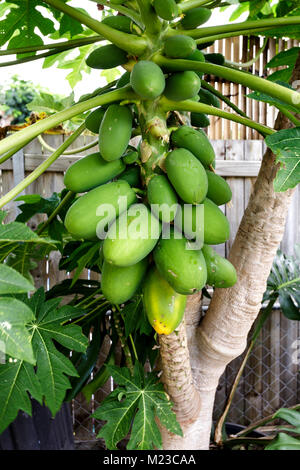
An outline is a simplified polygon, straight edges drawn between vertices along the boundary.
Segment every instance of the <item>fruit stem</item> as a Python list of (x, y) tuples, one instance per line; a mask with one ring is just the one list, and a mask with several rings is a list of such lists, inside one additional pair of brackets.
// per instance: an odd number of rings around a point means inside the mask
[(55, 160), (57, 160), (64, 150), (69, 147), (84, 130), (85, 128), (85, 124), (84, 122), (61, 146), (40, 165), (22, 181), (4, 196), (0, 200), (0, 208), (1, 208), (8, 203), (13, 199), (33, 182), (47, 170)]
[(89, 27), (91, 29), (124, 50), (135, 55), (141, 55), (146, 48), (146, 41), (142, 38), (136, 35), (125, 33), (110, 27), (96, 20), (76, 9), (66, 4), (60, 0), (45, 0), (45, 3), (64, 13), (70, 17)]
[(54, 218), (58, 215), (61, 210), (66, 204), (74, 195), (75, 193), (71, 192), (73, 191), (68, 191), (67, 193), (56, 208), (50, 215), (47, 220), (43, 223), (37, 231), (36, 230), (37, 235), (41, 235), (43, 231), (47, 228)]
[[(61, 155), (71, 155), (83, 152), (92, 148), (99, 144), (99, 139), (97, 139), (84, 146), (74, 149), (65, 152)], [(56, 151), (57, 149), (54, 148), (47, 144), (47, 142), (43, 139), (41, 135), (40, 134), (37, 138), (43, 147), (52, 152)]]
[(300, 94), (293, 90), (248, 73), (230, 68), (205, 62), (201, 62), (182, 59), (170, 59), (158, 54), (152, 60), (169, 71), (179, 71), (192, 70), (214, 75), (245, 86), (253, 90), (262, 92), (267, 94), (299, 109), (300, 109)]
[(0, 164), (7, 160), (11, 156), (16, 152), (12, 152), (12, 146), (17, 151), (40, 134), (49, 129), (54, 127), (63, 122), (77, 115), (96, 107), (125, 99), (135, 99), (136, 97), (129, 86), (127, 86), (95, 97), (78, 103), (66, 109), (39, 121), (32, 125), (0, 141), (0, 155), (2, 155), (6, 152), (9, 152), (0, 159)]
[(164, 97), (161, 100), (161, 104), (166, 111), (184, 111), (189, 112), (204, 113), (210, 115), (218, 116), (238, 123), (257, 130), (260, 134), (264, 136), (273, 134), (275, 131), (268, 127), (260, 124), (250, 119), (221, 110), (218, 108), (204, 104), (188, 100), (179, 102), (169, 100)]

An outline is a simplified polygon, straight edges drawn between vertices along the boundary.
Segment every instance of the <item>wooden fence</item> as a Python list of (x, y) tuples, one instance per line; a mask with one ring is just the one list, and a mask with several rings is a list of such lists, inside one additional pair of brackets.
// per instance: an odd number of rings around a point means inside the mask
[[(293, 405), (300, 401), (299, 365), (293, 363), (293, 353), (300, 335), (298, 323), (286, 319), (278, 310), (274, 310), (262, 333), (260, 338), (250, 358), (238, 390), (228, 419), (241, 424), (247, 423), (269, 413), (281, 406)], [(262, 140), (212, 140), (217, 159), (216, 171), (226, 178), (232, 189), (233, 195), (232, 203), (223, 208), (230, 222), (231, 234), (229, 241), (225, 244), (217, 247), (218, 252), (223, 255), (227, 254), (231, 246), (249, 198), (260, 164), (265, 145)], [(49, 152), (42, 149), (38, 141), (33, 141), (27, 147), (1, 166), (1, 194), (4, 194), (25, 175), (43, 161)], [(107, 385), (97, 393), (90, 405), (87, 405), (81, 395), (74, 401), (73, 408), (74, 426), (77, 440), (81, 442), (94, 440), (97, 424), (90, 418), (90, 414), (111, 388), (110, 380)], [(63, 175), (68, 166), (79, 158), (78, 156), (62, 156), (54, 165), (26, 190), (26, 194), (40, 194), (48, 198), (54, 191), (59, 192), (63, 187)], [(292, 254), (294, 244), (300, 241), (300, 186), (295, 194), (289, 213), (285, 235), (281, 245), (284, 252)], [(36, 285), (43, 286), (48, 289), (65, 277), (66, 273), (58, 270), (59, 253), (52, 253), (49, 259), (40, 262), (34, 273)], [(219, 415), (241, 360), (240, 357), (227, 367), (221, 381), (217, 392), (215, 414)], [(64, 136), (45, 136), (45, 140), (54, 147), (60, 146)], [(14, 218), (18, 209), (14, 202), (8, 205), (10, 219)], [(32, 229), (43, 220), (43, 215), (34, 216), (31, 222)], [(72, 145), (77, 146), (92, 138), (87, 137)], [(86, 271), (83, 276), (90, 278), (96, 275)], [(103, 358), (101, 354), (98, 366)]]

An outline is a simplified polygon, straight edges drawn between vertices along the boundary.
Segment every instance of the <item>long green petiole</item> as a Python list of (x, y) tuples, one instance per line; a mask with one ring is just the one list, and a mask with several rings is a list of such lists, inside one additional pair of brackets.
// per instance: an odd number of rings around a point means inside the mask
[(246, 62), (242, 63), (235, 62), (231, 61), (226, 61), (226, 64), (239, 68), (248, 68), (252, 66), (252, 65), (256, 63), (260, 56), (264, 51), (269, 40), (269, 38), (265, 38), (262, 46), (257, 52), (255, 56), (250, 60)]
[[(112, 91), (78, 103), (67, 109), (50, 116), (0, 141), (0, 156), (7, 152), (11, 152), (12, 148), (19, 149), (45, 131), (77, 115), (96, 107), (118, 101), (135, 99), (136, 95), (132, 92), (129, 86)], [(0, 164), (8, 159), (7, 154), (0, 159)]]
[(67, 47), (77, 47), (90, 44), (95, 42), (102, 41), (104, 38), (101, 36), (91, 36), (93, 37), (77, 39), (68, 41), (58, 42), (50, 44), (30, 46), (8, 49), (0, 52), (0, 56), (20, 54), (24, 53), (35, 52), (45, 50), (58, 49), (62, 48), (63, 49)]
[(207, 37), (225, 33), (233, 33), (237, 31), (245, 30), (266, 29), (271, 29), (275, 27), (294, 25), (300, 25), (300, 16), (289, 16), (291, 17), (276, 18), (272, 18), (264, 20), (261, 19), (257, 20), (243, 22), (224, 25), (207, 27), (203, 27), (198, 29), (178, 31), (179, 34), (184, 34), (192, 37), (195, 39)]
[(283, 114), (296, 126), (300, 126), (300, 120), (295, 117), (292, 113), (282, 106), (278, 105), (276, 105), (276, 108)]
[(56, 49), (53, 49), (50, 51), (35, 55), (23, 57), (19, 59), (14, 60), (0, 63), (0, 67), (4, 67), (8, 66), (17, 65), (29, 62), (34, 61), (51, 56), (74, 48), (72, 45), (68, 47)]
[(133, 20), (136, 24), (142, 28), (144, 26), (141, 19), (140, 15), (136, 12), (120, 4), (113, 4), (107, 1), (101, 0), (90, 0), (100, 5), (107, 6), (111, 9), (117, 11)]
[(124, 50), (135, 55), (141, 55), (145, 50), (147, 45), (145, 40), (139, 36), (122, 32), (108, 26), (96, 20), (76, 9), (66, 4), (60, 0), (45, 0), (45, 3), (50, 5), (74, 19), (87, 26), (94, 31)]
[(153, 59), (157, 64), (169, 71), (179, 71), (192, 70), (208, 74), (214, 75), (245, 86), (253, 90), (259, 91), (281, 100), (287, 104), (292, 105), (300, 110), (300, 95), (298, 92), (248, 73), (230, 68), (205, 62), (201, 62), (181, 59), (170, 59), (160, 55), (156, 55)]
[(62, 144), (59, 148), (40, 165), (29, 175), (27, 177), (0, 199), (0, 209), (12, 200), (46, 171), (60, 156), (76, 139), (85, 129), (85, 122)]
[(45, 229), (49, 226), (53, 219), (59, 214), (61, 210), (73, 196), (75, 194), (71, 191), (68, 191), (67, 193), (56, 208), (49, 216), (46, 221), (42, 224), (38, 230), (36, 231), (37, 235), (41, 235)]
[(181, 12), (183, 13), (191, 9), (206, 5), (212, 2), (210, 1), (212, 0), (188, 0), (178, 5)]
[[(99, 144), (99, 139), (97, 139), (84, 146), (74, 149), (65, 152), (61, 155), (71, 155), (83, 152), (92, 148)], [(43, 147), (52, 152), (56, 151), (56, 149), (47, 144), (47, 142), (43, 139), (41, 135), (40, 134), (37, 138)]]
[[(240, 36), (248, 36), (252, 34), (261, 33), (259, 32), (264, 33), (265, 29), (266, 28), (258, 28), (254, 30), (253, 29), (239, 30), (232, 33), (231, 32), (223, 33), (211, 36), (198, 39), (196, 39), (196, 43), (199, 45), (204, 44), (209, 41), (213, 41)], [(275, 30), (277, 28), (273, 28), (275, 32)]]
[(246, 118), (247, 118), (247, 115), (241, 110), (233, 103), (232, 103), (230, 99), (217, 90), (210, 84), (204, 80), (201, 80), (201, 84), (202, 88), (204, 88), (209, 91), (225, 103), (230, 107), (236, 112), (242, 116)]
[(178, 102), (169, 100), (164, 97), (161, 100), (161, 104), (162, 108), (166, 111), (184, 111), (189, 112), (204, 113), (210, 115), (218, 116), (238, 123), (257, 130), (260, 134), (264, 136), (273, 134), (275, 131), (250, 119), (221, 110), (218, 108), (197, 102), (188, 100)]

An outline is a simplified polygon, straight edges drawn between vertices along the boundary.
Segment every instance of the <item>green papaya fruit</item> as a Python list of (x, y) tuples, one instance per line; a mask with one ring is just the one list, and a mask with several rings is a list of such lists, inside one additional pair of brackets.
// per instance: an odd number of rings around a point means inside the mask
[(235, 269), (233, 265), (226, 259), (221, 256), (211, 247), (205, 244), (202, 249), (206, 264), (207, 268), (208, 277), (207, 278), (207, 284), (219, 288), (225, 288), (232, 287), (237, 281), (237, 274)]
[(100, 22), (107, 25), (115, 29), (129, 34), (132, 33), (133, 29), (132, 30), (133, 23), (131, 19), (125, 16), (121, 15), (116, 15), (112, 16), (107, 16)]
[(170, 180), (177, 193), (184, 202), (191, 204), (196, 204), (202, 202), (206, 196), (208, 188), (207, 176), (204, 168), (200, 161), (189, 151), (183, 148), (178, 148), (168, 154), (165, 162), (165, 166), (169, 180)]
[(193, 98), (199, 91), (201, 86), (201, 82), (199, 76), (195, 72), (191, 71), (186, 71), (173, 74), (166, 80), (166, 87), (164, 93), (167, 98), (174, 101), (181, 101)]
[(230, 187), (224, 178), (211, 171), (206, 171), (208, 180), (208, 189), (207, 198), (214, 202), (218, 206), (228, 203), (232, 198), (232, 192)]
[(167, 223), (171, 222), (174, 218), (177, 210), (177, 197), (175, 192), (165, 176), (156, 174), (150, 180), (148, 184), (147, 191), (147, 195), (148, 201), (151, 206), (151, 210), (153, 214), (157, 217), (163, 222)]
[(129, 150), (122, 158), (123, 162), (127, 165), (133, 164), (134, 163), (138, 161), (139, 157), (139, 153), (135, 150)]
[(192, 60), (194, 61), (205, 62), (205, 57), (203, 53), (198, 49), (196, 49), (192, 54), (186, 57), (186, 60)]
[(160, 67), (153, 62), (144, 60), (141, 60), (135, 64), (131, 73), (130, 83), (134, 91), (140, 96), (145, 99), (151, 100), (155, 99), (162, 94), (165, 88), (165, 78), (163, 73)]
[(191, 115), (191, 122), (192, 126), (200, 128), (205, 128), (209, 126), (210, 125), (210, 121), (207, 115), (203, 113), (198, 113), (192, 112)]
[(86, 128), (97, 135), (99, 132), (100, 125), (104, 116), (105, 112), (105, 108), (100, 107), (90, 113), (87, 117), (85, 121)]
[(214, 245), (221, 244), (225, 242), (229, 239), (230, 233), (230, 229), (229, 222), (227, 218), (216, 204), (207, 198), (203, 201), (204, 207), (204, 243), (210, 245)]
[(167, 281), (179, 294), (190, 295), (200, 290), (205, 286), (207, 278), (207, 270), (204, 257), (202, 253), (201, 249), (193, 249), (192, 242), (188, 241), (182, 234), (170, 227), (170, 237), (160, 239), (153, 253), (155, 263), (157, 268), (160, 273)]
[(124, 73), (119, 79), (116, 86), (117, 88), (121, 88), (129, 84), (130, 82), (130, 77), (131, 73), (128, 71)]
[(177, 328), (182, 321), (186, 305), (187, 297), (176, 292), (153, 266), (150, 270), (146, 278), (143, 289), (143, 301), (146, 314), (150, 324), (158, 334), (169, 335)]
[(195, 40), (188, 36), (182, 35), (174, 35), (166, 38), (164, 46), (164, 53), (167, 57), (174, 58), (179, 58), (177, 59), (183, 58), (183, 59), (189, 56), (196, 50), (197, 46)]
[(104, 161), (100, 154), (101, 153), (94, 153), (82, 158), (70, 166), (67, 170), (64, 177), (64, 183), (67, 189), (76, 193), (81, 193), (89, 190), (106, 183), (124, 171), (126, 165), (120, 160), (110, 162)]
[(210, 9), (202, 7), (197, 7), (191, 9), (185, 13), (183, 18), (181, 21), (181, 26), (185, 29), (195, 29), (199, 26), (205, 23), (210, 19), (212, 12)]
[(185, 125), (180, 127), (175, 131), (171, 135), (171, 141), (174, 147), (179, 147), (184, 148), (188, 150), (193, 153), (196, 158), (205, 166), (209, 166), (213, 162), (215, 158), (215, 153), (213, 148), (210, 142), (205, 133), (201, 130), (197, 130)]
[(176, 2), (173, 0), (154, 0), (153, 5), (157, 15), (161, 18), (167, 21), (171, 21), (175, 19), (179, 14), (178, 8)]
[(145, 275), (148, 265), (148, 260), (146, 258), (131, 266), (125, 267), (118, 267), (104, 261), (101, 273), (101, 286), (104, 297), (113, 304), (121, 304), (126, 302), (131, 299), (138, 289)]
[(199, 92), (200, 102), (206, 104), (211, 105), (215, 107), (220, 108), (221, 107), (219, 99), (209, 91), (205, 89), (201, 88)]
[(99, 147), (102, 157), (107, 161), (112, 161), (121, 158), (128, 146), (131, 137), (132, 129), (132, 115), (131, 111), (128, 107), (117, 104), (111, 104), (106, 111), (100, 127), (99, 136)]
[(94, 69), (108, 69), (117, 67), (124, 64), (128, 61), (127, 57), (127, 53), (113, 44), (109, 44), (98, 48), (91, 52), (91, 53), (86, 60), (86, 64), (90, 67)]
[(206, 53), (205, 56), (205, 60), (208, 62), (218, 65), (224, 65), (225, 61), (225, 58), (223, 54), (219, 53)]
[(202, 248), (204, 241), (204, 205), (202, 204), (195, 205), (187, 204), (182, 204), (177, 212), (174, 221), (174, 225), (176, 229), (182, 232), (187, 239), (192, 240), (196, 240), (198, 244), (198, 249)]
[[(117, 182), (111, 182), (93, 189), (79, 198), (72, 204), (67, 213), (65, 219), (65, 226), (69, 233), (78, 239), (96, 240), (97, 236), (102, 239), (106, 226), (110, 224), (121, 211), (125, 210), (136, 201), (136, 196), (134, 192), (126, 181), (119, 181)], [(110, 206), (112, 210), (108, 212), (105, 209), (106, 205)]]
[(157, 218), (154, 216), (144, 204), (134, 204), (129, 210), (121, 215), (110, 227), (103, 245), (103, 251), (105, 260), (109, 263), (121, 267), (135, 264), (147, 256), (154, 248), (159, 238), (161, 230), (161, 225)]
[(118, 179), (127, 181), (130, 186), (134, 188), (141, 188), (140, 170), (139, 166), (135, 165), (131, 166), (127, 167), (125, 171), (120, 175)]

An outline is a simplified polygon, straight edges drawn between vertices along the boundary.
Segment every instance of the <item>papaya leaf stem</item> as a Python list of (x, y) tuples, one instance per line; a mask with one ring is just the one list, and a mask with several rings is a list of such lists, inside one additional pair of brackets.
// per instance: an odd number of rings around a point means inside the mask
[(45, 222), (41, 225), (37, 231), (36, 230), (37, 235), (41, 235), (45, 229), (49, 226), (53, 219), (58, 215), (61, 210), (66, 204), (73, 196), (75, 194), (71, 191), (68, 191), (67, 193), (56, 208), (49, 216)]
[[(96, 107), (125, 99), (133, 99), (137, 96), (132, 92), (130, 87), (127, 86), (108, 93), (96, 96), (96, 97), (78, 103), (66, 109), (37, 122), (0, 141), (0, 156), (9, 151), (10, 156), (4, 155), (0, 160), (0, 164), (7, 160), (11, 156), (19, 149), (28, 143), (40, 134), (49, 129), (54, 127), (63, 122), (77, 115)], [(12, 153), (12, 146), (16, 150)]]
[[(99, 139), (97, 139), (84, 146), (74, 149), (65, 152), (61, 155), (71, 155), (75, 154), (80, 153), (94, 147), (99, 144)], [(43, 147), (52, 152), (56, 151), (57, 149), (54, 148), (47, 144), (47, 142), (43, 139), (41, 135), (40, 134), (37, 138)]]
[(141, 17), (145, 26), (146, 31), (151, 34), (156, 34), (160, 32), (161, 30), (162, 24), (151, 4), (151, 0), (136, 0), (140, 10)]
[(89, 27), (91, 29), (124, 50), (135, 55), (141, 55), (145, 50), (147, 45), (145, 39), (136, 35), (125, 33), (117, 30), (96, 20), (76, 9), (66, 4), (60, 0), (45, 0), (45, 3), (61, 11), (70, 17)]
[(300, 110), (300, 94), (294, 90), (285, 87), (275, 83), (243, 71), (240, 71), (235, 69), (209, 63), (180, 59), (170, 59), (157, 54), (153, 60), (159, 65), (169, 71), (179, 71), (192, 70), (221, 77), (232, 82), (241, 84), (253, 90), (262, 92), (281, 100), (287, 104), (292, 105)]
[(190, 10), (191, 9), (206, 5), (210, 3), (211, 3), (212, 0), (189, 0), (185, 2), (180, 4), (179, 5), (180, 11), (183, 13)]
[(222, 93), (217, 90), (210, 84), (204, 80), (201, 80), (201, 86), (209, 91), (225, 103), (230, 107), (236, 112), (242, 116), (246, 118), (248, 116), (233, 103), (231, 101), (228, 97), (223, 95)]
[(255, 64), (265, 49), (268, 43), (269, 39), (267, 36), (264, 40), (262, 47), (258, 50), (255, 56), (250, 60), (246, 62), (242, 63), (235, 62), (231, 61), (225, 61), (227, 62), (225, 63), (238, 68), (248, 68)]
[(207, 37), (219, 34), (228, 33), (233, 33), (237, 31), (244, 30), (254, 30), (263, 28), (265, 29), (277, 28), (283, 26), (296, 25), (300, 25), (300, 16), (292, 16), (288, 17), (276, 18), (271, 18), (263, 20), (262, 19), (230, 24), (214, 26), (198, 28), (198, 29), (177, 31), (177, 34), (182, 34), (190, 36), (196, 39)]
[[(261, 32), (264, 33), (265, 29), (266, 28), (257, 28), (257, 29), (237, 30), (239, 31), (223, 33), (198, 39), (196, 39), (196, 43), (199, 45), (204, 44), (209, 41), (214, 41), (222, 39), (230, 38), (240, 36), (248, 36), (252, 34), (256, 34)], [(277, 29), (272, 27), (272, 31), (274, 28), (274, 32)]]
[(161, 104), (164, 110), (169, 111), (181, 111), (201, 113), (218, 116), (238, 123), (257, 130), (260, 134), (264, 136), (273, 134), (275, 131), (266, 126), (260, 124), (250, 119), (221, 110), (218, 108), (197, 102), (192, 101), (188, 100), (178, 102), (169, 100), (164, 97), (161, 100)]
[(103, 36), (93, 36), (91, 37), (78, 39), (67, 41), (59, 42), (51, 43), (53, 44), (36, 45), (17, 48), (7, 49), (3, 51), (0, 51), (0, 56), (8, 55), (23, 54), (21, 53), (35, 52), (45, 50), (58, 49), (68, 47), (78, 47), (83, 45), (87, 45), (92, 43), (104, 40)]
[(132, 19), (136, 24), (142, 28), (144, 26), (140, 15), (136, 12), (135, 11), (120, 4), (113, 4), (107, 1), (103, 0), (99, 1), (100, 0), (90, 0), (96, 3), (104, 6), (108, 6), (111, 9), (117, 11), (122, 14)]
[(3, 67), (25, 63), (38, 60), (47, 57), (57, 54), (64, 51), (70, 50), (74, 48), (74, 46), (70, 46), (68, 47), (56, 49), (53, 49), (50, 51), (35, 55), (23, 57), (19, 59), (14, 60), (0, 63), (0, 67)]
[(85, 129), (85, 122), (82, 125), (78, 127), (74, 133), (51, 155), (31, 173), (22, 181), (11, 190), (4, 196), (0, 200), (0, 209), (7, 204), (32, 183), (48, 169), (60, 156), (77, 138)]

